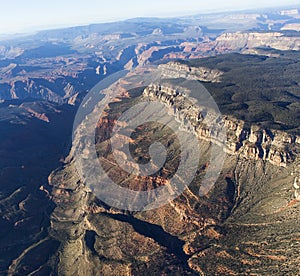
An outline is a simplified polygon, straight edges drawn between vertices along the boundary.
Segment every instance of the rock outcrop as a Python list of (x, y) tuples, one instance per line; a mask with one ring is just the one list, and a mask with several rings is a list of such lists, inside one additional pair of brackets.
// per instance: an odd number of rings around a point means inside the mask
[(197, 80), (205, 82), (220, 82), (220, 79), (223, 73), (222, 71), (214, 69), (212, 69), (204, 67), (195, 67), (189, 66), (185, 64), (177, 62), (168, 62), (170, 63), (160, 65), (159, 68), (162, 72), (162, 77), (169, 78), (167, 77), (178, 78), (182, 78), (192, 80)]
[[(248, 125), (244, 121), (238, 120), (229, 116), (223, 116), (222, 120), (227, 131), (227, 140), (225, 149), (227, 153), (242, 156), (254, 160), (260, 160), (268, 161), (272, 164), (285, 167), (292, 162), (296, 154), (295, 148), (300, 146), (300, 137), (288, 134), (282, 131), (275, 130), (263, 129), (255, 125)], [(191, 103), (186, 97), (185, 92), (181, 93), (176, 89), (161, 85), (151, 85), (145, 89), (143, 93), (145, 97), (158, 99), (170, 107), (174, 113), (185, 125), (185, 129), (194, 132), (200, 138), (220, 144), (223, 138), (218, 135), (222, 134), (215, 131), (218, 131), (204, 123), (204, 115), (207, 108), (204, 106), (191, 105)], [(205, 116), (207, 117), (211, 115), (213, 122), (212, 126), (217, 124), (217, 121), (221, 119), (211, 114), (207, 113)]]
[[(228, 130), (227, 155), (222, 171), (209, 197), (199, 197), (197, 192), (201, 183), (201, 175), (207, 163), (206, 153), (211, 147), (210, 142), (218, 143), (218, 133), (214, 132), (203, 123), (205, 116), (200, 106), (193, 105), (186, 98), (187, 91), (179, 91), (167, 85), (152, 85), (143, 90), (143, 99), (158, 100), (169, 106), (186, 131), (191, 131), (204, 140), (201, 146), (201, 164), (195, 181), (180, 197), (158, 209), (136, 213), (119, 210), (108, 206), (93, 196), (80, 179), (71, 155), (64, 167), (53, 172), (49, 178), (52, 189), (52, 198), (57, 207), (51, 215), (51, 235), (60, 241), (60, 247), (53, 259), (58, 274), (71, 275), (138, 275), (150, 273), (154, 275), (169, 274), (190, 275), (197, 274), (204, 275), (227, 274), (232, 275), (249, 274), (255, 271), (261, 275), (267, 270), (276, 273), (281, 266), (287, 264), (294, 268), (298, 266), (296, 255), (297, 249), (286, 253), (283, 249), (288, 247), (291, 239), (297, 240), (298, 226), (291, 223), (298, 217), (298, 203), (289, 200), (295, 193), (290, 189), (293, 182), (298, 196), (299, 181), (291, 173), (297, 165), (293, 163), (289, 166), (283, 167), (286, 163), (279, 161), (278, 166), (270, 154), (269, 163), (260, 154), (259, 147), (266, 143), (279, 152), (282, 145), (296, 145), (300, 139), (282, 133), (261, 129), (256, 126), (248, 126), (244, 122), (224, 116), (223, 121)], [(110, 131), (116, 120), (115, 112), (121, 112), (116, 101), (107, 111), (106, 117), (97, 124), (97, 148), (106, 152), (102, 165), (107, 164), (107, 173), (115, 171), (117, 165), (107, 149)], [(128, 181), (130, 189), (143, 188), (146, 178), (139, 182), (130, 176), (113, 173), (116, 183)], [(117, 101), (124, 109), (129, 103), (136, 104), (137, 97), (130, 98), (129, 94), (121, 96)], [(152, 136), (149, 129), (133, 142), (144, 147), (146, 139)], [(154, 134), (167, 135), (166, 130), (157, 128)], [(146, 187), (153, 189), (156, 185), (165, 184), (156, 182), (158, 178), (152, 178), (154, 185)], [(170, 141), (163, 135), (161, 141)], [(299, 248), (299, 243), (295, 243), (295, 248)], [(276, 239), (269, 238), (276, 234)], [(291, 253), (291, 260), (286, 258)], [(294, 205), (293, 210), (288, 207)], [(284, 272), (289, 269), (283, 267)]]
[(252, 48), (259, 48), (257, 47), (266, 48), (272, 48), (280, 50), (300, 50), (300, 41), (299, 37), (294, 37), (286, 36), (280, 32), (237, 32), (235, 33), (227, 33), (223, 34), (216, 39), (215, 43), (215, 47), (218, 51), (239, 50), (247, 48), (251, 49)]
[(8, 46), (0, 45), (0, 58), (5, 58), (9, 59), (17, 57), (21, 55), (24, 51), (24, 50), (19, 47)]

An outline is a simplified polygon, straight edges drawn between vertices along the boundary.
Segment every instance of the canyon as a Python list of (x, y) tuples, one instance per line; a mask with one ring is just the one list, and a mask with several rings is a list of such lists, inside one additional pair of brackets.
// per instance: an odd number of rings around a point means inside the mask
[[(263, 131), (252, 125), (248, 134), (244, 131), (244, 138), (237, 142), (230, 148), (231, 143), (241, 137), (244, 127), (242, 122), (232, 118), (224, 117), (225, 124), (228, 128), (227, 153), (223, 168), (219, 177), (213, 188), (206, 197), (200, 197), (198, 193), (209, 157), (209, 149), (216, 139), (216, 135), (211, 136), (208, 130), (202, 125), (198, 114), (202, 107), (192, 108), (179, 91), (163, 84), (153, 85), (136, 92), (118, 96), (116, 103), (108, 107), (106, 116), (98, 124), (98, 145), (102, 165), (116, 182), (125, 183), (132, 189), (146, 188), (150, 189), (159, 185), (160, 174), (145, 178), (132, 178), (128, 175), (120, 172), (109, 148), (109, 134), (116, 120), (116, 115), (138, 101), (152, 101), (158, 99), (169, 107), (174, 116), (180, 113), (179, 117), (185, 131), (192, 131), (200, 140), (201, 159), (199, 165), (199, 173), (196, 178), (180, 197), (159, 209), (140, 212), (122, 211), (109, 206), (95, 197), (81, 181), (74, 161), (70, 155), (65, 166), (51, 174), (49, 182), (52, 187), (52, 199), (57, 206), (52, 215), (52, 236), (59, 237), (62, 246), (55, 258), (59, 258), (57, 274), (122, 274), (161, 273), (179, 275), (210, 275), (214, 273), (234, 275), (253, 273), (263, 274), (271, 271), (276, 274), (283, 272), (289, 275), (297, 271), (299, 257), (297, 253), (299, 234), (298, 230), (299, 198), (294, 192), (298, 191), (293, 184), (299, 173), (299, 159), (295, 152), (295, 159), (285, 160), (282, 156), (287, 154), (283, 150), (285, 143), (299, 145), (295, 140), (289, 140), (287, 135), (282, 132)], [(154, 125), (144, 126), (137, 139), (141, 141), (159, 133), (162, 142), (170, 135), (162, 126)], [(265, 132), (265, 143), (269, 143), (274, 153), (265, 158), (256, 154), (251, 149), (257, 149)], [(168, 179), (172, 173), (169, 167), (163, 179)], [(283, 250), (293, 240), (293, 249)], [(138, 148), (138, 152), (143, 152), (142, 148), (146, 146), (144, 141)], [(176, 154), (171, 157), (172, 164), (176, 164)]]
[[(140, 18), (117, 22), (38, 32), (27, 36), (0, 40), (0, 176), (0, 275), (258, 275), (299, 275), (300, 242), (299, 221), (300, 193), (299, 189), (300, 105), (299, 78), (300, 80), (299, 13), (297, 9), (277, 9), (273, 11), (253, 11), (204, 14), (175, 18)], [(190, 133), (199, 140), (200, 159), (194, 179), (177, 198), (156, 209), (138, 212), (119, 209), (108, 205), (92, 191), (78, 170), (73, 148), (80, 140), (72, 130), (76, 112), (94, 86), (103, 81), (109, 81), (113, 73), (153, 64), (161, 71), (162, 81), (127, 91), (121, 91), (110, 103), (96, 125), (95, 145), (101, 165), (109, 176), (119, 185), (135, 191), (145, 191), (167, 186), (180, 163), (181, 150), (172, 130), (154, 122), (139, 126), (131, 137), (130, 147), (132, 158), (142, 164), (149, 162), (149, 148), (156, 139), (166, 148), (167, 161), (159, 171), (149, 176), (132, 176), (120, 167), (110, 147), (110, 136), (120, 114), (139, 103), (159, 101), (180, 124), (180, 131)], [(199, 194), (208, 168), (216, 169), (210, 157), (213, 145), (225, 153), (224, 163), (215, 182), (203, 196)], [(203, 85), (218, 107), (220, 116), (214, 117), (202, 100), (200, 91), (182, 88), (186, 83)], [(226, 138), (211, 126), (222, 124), (226, 130)], [(121, 145), (117, 154), (127, 157)], [(214, 124), (208, 124), (206, 118), (212, 118)]]

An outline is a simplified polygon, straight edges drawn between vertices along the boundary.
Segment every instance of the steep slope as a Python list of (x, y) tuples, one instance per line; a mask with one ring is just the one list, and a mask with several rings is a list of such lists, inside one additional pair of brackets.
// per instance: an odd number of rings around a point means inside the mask
[[(8, 272), (20, 275), (27, 272), (23, 269), (16, 269), (21, 262), (24, 266), (33, 266), (35, 271), (41, 265), (47, 262), (49, 257), (58, 249), (59, 243), (48, 237), (48, 228), (50, 224), (49, 215), (52, 211), (54, 206), (47, 197), (47, 193), (43, 186), (47, 186), (47, 178), (51, 171), (61, 164), (61, 159), (64, 155), (71, 138), (71, 125), (75, 110), (69, 106), (61, 106), (42, 101), (31, 101), (10, 101), (0, 104), (0, 114), (1, 118), (0, 127), (1, 140), (0, 145), (0, 153), (1, 157), (0, 166), (0, 226), (0, 274), (5, 276)], [(43, 267), (44, 271), (51, 271), (50, 267)]]
[[(209, 158), (210, 147), (209, 134), (201, 124), (186, 128), (192, 130), (199, 137), (201, 157), (197, 176), (180, 197), (159, 209), (141, 212), (125, 212), (107, 206), (93, 195), (81, 181), (71, 155), (68, 164), (51, 174), (49, 181), (52, 186), (52, 197), (57, 206), (52, 215), (51, 236), (57, 238), (61, 244), (58, 253), (52, 257), (58, 273), (69, 275), (137, 275), (144, 274), (159, 275), (163, 274), (180, 275), (243, 275), (254, 274), (295, 275), (299, 274), (299, 207), (299, 139), (297, 135), (266, 128), (259, 119), (254, 123), (229, 116), (224, 113), (225, 124), (228, 128), (227, 155), (220, 175), (213, 188), (206, 197), (199, 197), (199, 189)], [(152, 138), (160, 137), (160, 141), (169, 141), (167, 146), (170, 155), (169, 162), (159, 174), (145, 178), (136, 178), (122, 172), (113, 157), (109, 145), (110, 132), (119, 114), (139, 101), (159, 99), (175, 113), (178, 105), (183, 113), (182, 124), (186, 124), (185, 116), (196, 118), (190, 105), (185, 109), (186, 101), (175, 91), (165, 85), (153, 85), (121, 96), (107, 110), (107, 115), (98, 123), (97, 138), (97, 147), (102, 165), (116, 182), (135, 190), (152, 189), (161, 185), (166, 185), (164, 181), (174, 173), (179, 155), (176, 141), (170, 132), (158, 124), (143, 125), (133, 138), (132, 156), (141, 162), (148, 159), (147, 150)], [(264, 147), (263, 143), (275, 153), (267, 158), (258, 150)], [(204, 84), (215, 85), (226, 81), (225, 72), (219, 80)], [(174, 74), (174, 70), (165, 70), (165, 74)], [(221, 99), (216, 98), (217, 102), (226, 106)], [(254, 64), (258, 57), (252, 57)], [(195, 62), (187, 65), (195, 67)], [(197, 97), (194, 93), (188, 97)], [(218, 57), (221, 62), (225, 57)], [(241, 65), (238, 60), (235, 66)], [(208, 58), (206, 65), (210, 67)], [(247, 57), (250, 64), (251, 57)]]
[[(297, 28), (297, 13), (272, 13), (218, 14), (176, 19), (138, 19), (121, 22), (42, 32), (34, 36), (1, 43), (0, 50), (0, 130), (1, 134), (0, 161), (0, 274), (21, 275), (223, 275), (299, 275), (299, 197), (300, 193), (299, 148), (300, 95), (299, 90), (299, 34), (290, 30)], [(183, 114), (185, 118), (178, 118), (183, 129), (192, 131), (200, 140), (201, 159), (195, 179), (179, 198), (158, 209), (141, 212), (122, 211), (108, 206), (96, 197), (80, 178), (72, 153), (61, 163), (68, 148), (75, 109), (82, 96), (98, 82), (111, 74), (124, 68), (129, 69), (152, 62), (159, 62), (165, 78), (172, 78), (175, 83), (182, 83), (187, 77), (196, 82), (201, 81), (213, 96), (221, 111), (228, 134), (225, 164), (217, 181), (207, 197), (200, 197), (199, 192), (205, 171), (209, 165), (210, 150), (213, 143), (210, 131), (202, 125), (198, 107), (191, 108), (184, 97), (180, 97), (168, 84), (155, 84), (122, 94), (107, 108), (105, 117), (98, 122), (96, 145), (103, 167), (117, 183), (133, 190), (149, 190), (168, 185), (169, 178), (174, 175), (179, 162), (180, 152), (174, 133), (158, 124), (147, 124), (139, 127), (132, 138), (131, 152), (135, 162), (149, 162), (149, 147), (156, 138), (167, 148), (168, 162), (158, 173), (149, 177), (133, 177), (120, 169), (110, 150), (109, 139), (111, 130), (119, 113), (141, 101), (158, 100), (168, 106), (170, 113)], [(246, 55), (235, 54), (223, 55), (211, 58), (194, 59), (222, 54), (228, 52), (242, 52)], [(165, 62), (175, 58), (190, 59), (186, 61)], [(186, 124), (188, 118), (197, 124)], [(188, 96), (197, 98), (197, 91)]]

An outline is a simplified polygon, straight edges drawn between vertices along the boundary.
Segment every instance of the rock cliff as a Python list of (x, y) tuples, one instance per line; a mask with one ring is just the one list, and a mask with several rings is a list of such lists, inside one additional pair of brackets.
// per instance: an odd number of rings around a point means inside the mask
[[(274, 158), (275, 154), (260, 156), (260, 148), (267, 144), (279, 154), (286, 155), (281, 147), (289, 145), (297, 146), (299, 139), (280, 132), (260, 129), (256, 126), (246, 126), (244, 122), (224, 116), (223, 121), (228, 130), (227, 155), (222, 171), (209, 197), (200, 197), (198, 193), (202, 175), (207, 165), (210, 142), (218, 143), (218, 133), (213, 133), (203, 122), (204, 117), (201, 106), (194, 105), (185, 99), (187, 91), (179, 91), (167, 85), (152, 85), (141, 91), (142, 96), (123, 95), (107, 109), (106, 117), (99, 121), (97, 128), (97, 148), (105, 153), (101, 162), (117, 183), (126, 184), (133, 190), (144, 188), (147, 181), (152, 183), (145, 188), (151, 189), (161, 184), (158, 177), (143, 178), (138, 181), (136, 177), (121, 174), (108, 146), (109, 133), (115, 123), (117, 114), (138, 101), (159, 100), (169, 106), (186, 131), (191, 131), (201, 138), (201, 160), (198, 174), (193, 182), (180, 197), (158, 209), (136, 213), (114, 209), (97, 199), (81, 181), (71, 155), (64, 167), (53, 172), (49, 178), (49, 182), (52, 187), (51, 197), (57, 206), (51, 217), (51, 236), (60, 241), (60, 247), (52, 259), (56, 273), (66, 275), (138, 275), (150, 273), (154, 275), (216, 275), (235, 275), (256, 273), (263, 275), (266, 271), (276, 273), (297, 270), (298, 265), (297, 252), (299, 236), (297, 218), (299, 214), (299, 187), (297, 163), (288, 163), (290, 159)], [(152, 132), (147, 125), (141, 133), (141, 137), (135, 139), (132, 144), (139, 144), (138, 152), (143, 152), (147, 140), (154, 134), (169, 142), (168, 147), (172, 147), (175, 140), (168, 138), (166, 128), (156, 128)], [(295, 241), (294, 245), (296, 249), (285, 251), (291, 241)], [(171, 174), (170, 170), (165, 170), (163, 174)], [(180, 154), (175, 154), (173, 149), (172, 159)]]
[(197, 80), (205, 82), (219, 82), (223, 72), (219, 70), (207, 68), (205, 67), (197, 67), (189, 66), (185, 64), (176, 62), (168, 62), (170, 63), (160, 65), (159, 68), (162, 72), (162, 77), (163, 77), (167, 78), (171, 76), (173, 78), (181, 78), (193, 80)]
[(223, 34), (216, 39), (215, 43), (215, 47), (218, 51), (233, 50), (239, 50), (247, 48), (251, 49), (252, 48), (272, 48), (280, 50), (300, 50), (300, 41), (299, 37), (295, 37), (287, 36), (280, 32), (237, 32), (235, 33), (227, 33)]
[[(268, 161), (272, 164), (285, 167), (293, 160), (296, 154), (296, 150), (300, 145), (300, 136), (292, 135), (277, 130), (263, 129), (255, 125), (248, 125), (244, 122), (229, 116), (223, 116), (222, 120), (227, 131), (227, 135), (226, 152), (237, 155), (256, 160), (260, 159)], [(173, 89), (169, 87), (161, 85), (151, 85), (144, 90), (144, 96), (150, 98), (158, 99), (167, 105), (173, 110), (175, 115), (180, 114), (182, 122), (188, 122), (189, 126), (184, 127), (195, 133), (199, 138), (220, 143), (221, 140), (216, 131), (203, 123), (204, 120), (203, 113), (206, 107), (204, 106), (191, 105), (191, 102), (186, 99), (185, 93), (179, 93), (177, 89)], [(217, 123), (218, 118), (216, 118), (214, 123)]]

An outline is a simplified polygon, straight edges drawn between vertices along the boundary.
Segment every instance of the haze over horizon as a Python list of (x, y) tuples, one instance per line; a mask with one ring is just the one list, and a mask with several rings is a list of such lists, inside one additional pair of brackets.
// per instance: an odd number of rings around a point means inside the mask
[(180, 0), (176, 1), (166, 0), (162, 2), (158, 0), (152, 0), (151, 2), (143, 3), (132, 0), (115, 0), (106, 2), (94, 0), (81, 1), (77, 0), (72, 1), (68, 0), (63, 1), (55, 0), (51, 2), (44, 2), (36, 0), (28, 0), (26, 1), (19, 0), (15, 1), (7, 1), (1, 4), (0, 17), (0, 35), (23, 33), (27, 33), (41, 30), (66, 27), (96, 23), (101, 23), (121, 20), (138, 17), (166, 17), (190, 15), (204, 12), (208, 12), (242, 10), (283, 6), (300, 5), (300, 0), (263, 0), (258, 3), (253, 0), (247, 0), (242, 2), (235, 0), (224, 1), (218, 0), (205, 1), (190, 0), (188, 5), (186, 1)]

